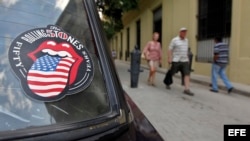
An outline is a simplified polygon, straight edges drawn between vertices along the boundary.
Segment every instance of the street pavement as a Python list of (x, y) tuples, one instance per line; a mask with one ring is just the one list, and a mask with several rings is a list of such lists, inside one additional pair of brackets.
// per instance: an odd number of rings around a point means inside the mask
[[(223, 141), (224, 131), (224, 125), (229, 124), (250, 124), (250, 97), (240, 94), (240, 90), (227, 95), (227, 91), (221, 89), (219, 93), (214, 93), (209, 91), (210, 87), (198, 81), (195, 81), (199, 83), (191, 83), (191, 90), (196, 94), (192, 96), (182, 94), (184, 89), (179, 78), (175, 76), (173, 79), (174, 83), (171, 87), (171, 91), (166, 89), (163, 80), (165, 74), (160, 72), (156, 73), (156, 87), (147, 85), (148, 70), (147, 67), (143, 66), (143, 71), (139, 75), (138, 87), (134, 88), (131, 88), (130, 77), (130, 72), (127, 72), (131, 65), (127, 62), (115, 60), (116, 69), (124, 89), (142, 111), (164, 139), (167, 141)], [(241, 86), (241, 87), (247, 91), (250, 88)]]

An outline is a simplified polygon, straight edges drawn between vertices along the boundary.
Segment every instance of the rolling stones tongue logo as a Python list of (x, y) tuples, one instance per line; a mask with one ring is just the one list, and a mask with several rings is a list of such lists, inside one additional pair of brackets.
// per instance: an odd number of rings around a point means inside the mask
[(75, 94), (83, 90), (89, 86), (93, 78), (94, 73), (93, 68), (93, 64), (90, 56), (86, 47), (77, 40), (72, 36), (62, 30), (58, 27), (51, 25), (46, 28), (40, 28), (31, 30), (24, 33), (18, 36), (12, 43), (9, 50), (9, 59), (11, 67), (20, 80), (23, 89), (28, 96), (34, 99), (42, 101), (53, 101), (58, 100), (62, 98), (67, 95)]

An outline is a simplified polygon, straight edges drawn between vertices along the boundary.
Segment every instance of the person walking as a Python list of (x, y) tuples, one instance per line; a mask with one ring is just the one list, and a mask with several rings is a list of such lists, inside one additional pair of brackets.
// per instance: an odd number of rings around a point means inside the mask
[(218, 91), (218, 86), (217, 81), (218, 73), (219, 75), (223, 81), (228, 91), (228, 93), (231, 93), (233, 89), (233, 87), (227, 76), (225, 72), (227, 66), (229, 62), (229, 48), (227, 44), (222, 42), (222, 37), (215, 37), (214, 40), (215, 44), (214, 49), (214, 55), (213, 60), (214, 58), (212, 65), (212, 75), (211, 79), (212, 83), (212, 89), (209, 90), (217, 93)]
[[(187, 32), (187, 28), (183, 27), (184, 28), (180, 28), (178, 36), (173, 38), (170, 43), (168, 51), (168, 63), (172, 65), (171, 67), (171, 71), (172, 75), (179, 71), (184, 75), (184, 88), (185, 86), (183, 93), (188, 95), (193, 96), (194, 94), (190, 89), (190, 71), (189, 66), (188, 47), (188, 40), (186, 37)], [(165, 88), (170, 89), (170, 86), (168, 85), (165, 86), (167, 87)]]
[(158, 32), (154, 32), (153, 35), (152, 40), (147, 43), (144, 48), (142, 53), (144, 54), (146, 60), (147, 60), (149, 67), (149, 73), (148, 80), (147, 80), (149, 85), (155, 86), (155, 77), (156, 71), (159, 66), (162, 62), (162, 53), (161, 44), (162, 43), (158, 42), (159, 36), (160, 36)]

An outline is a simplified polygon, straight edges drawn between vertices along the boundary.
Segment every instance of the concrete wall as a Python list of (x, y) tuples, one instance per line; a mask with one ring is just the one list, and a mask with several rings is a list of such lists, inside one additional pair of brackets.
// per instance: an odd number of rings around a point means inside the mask
[(250, 1), (248, 0), (233, 0), (232, 25), (231, 44), (230, 42), (231, 50), (231, 63), (229, 69), (229, 75), (232, 80), (238, 82), (247, 83), (245, 84), (250, 84), (250, 33), (250, 26), (249, 28), (250, 23), (250, 19), (249, 15), (250, 9)]

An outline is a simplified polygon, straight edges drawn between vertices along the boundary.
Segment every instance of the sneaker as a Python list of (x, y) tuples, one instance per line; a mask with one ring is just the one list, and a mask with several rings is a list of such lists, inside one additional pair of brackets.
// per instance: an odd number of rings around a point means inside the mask
[(229, 89), (228, 90), (228, 94), (232, 92), (233, 88), (233, 87)]
[(189, 90), (184, 90), (183, 93), (187, 95), (192, 96), (195, 94)]
[(172, 88), (168, 85), (166, 85), (166, 89), (170, 90)]
[(218, 93), (218, 90), (210, 89), (211, 92)]

